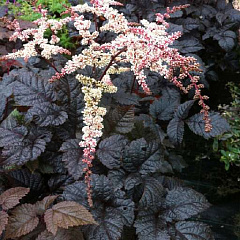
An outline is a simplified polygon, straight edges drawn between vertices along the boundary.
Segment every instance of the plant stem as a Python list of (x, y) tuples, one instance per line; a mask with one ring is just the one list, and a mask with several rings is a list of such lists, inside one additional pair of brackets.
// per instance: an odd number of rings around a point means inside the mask
[(122, 52), (126, 51), (127, 47), (125, 47), (122, 49), (117, 53), (113, 56), (112, 56), (110, 61), (106, 67), (99, 80), (100, 82), (102, 80), (107, 71), (110, 67), (117, 56), (119, 56)]
[[(54, 64), (47, 59), (41, 56), (55, 71), (59, 73), (60, 73), (57, 69)], [(36, 51), (40, 54), (40, 52), (36, 47)]]
[(136, 76), (134, 74), (133, 84), (132, 82), (131, 92), (129, 93), (133, 93), (135, 83), (136, 79)]

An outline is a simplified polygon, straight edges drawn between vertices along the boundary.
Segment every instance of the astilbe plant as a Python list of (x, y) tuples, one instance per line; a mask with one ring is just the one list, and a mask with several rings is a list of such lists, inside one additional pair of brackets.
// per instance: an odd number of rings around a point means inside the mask
[[(168, 7), (165, 14), (156, 13), (156, 22), (150, 22), (146, 20), (141, 20), (140, 23), (129, 22), (117, 9), (111, 7), (111, 5), (121, 5), (120, 3), (109, 0), (92, 0), (90, 4), (78, 5), (67, 9), (65, 18), (57, 20), (48, 18), (47, 11), (43, 9), (39, 6), (38, 11), (41, 13), (42, 17), (34, 22), (38, 27), (22, 31), (16, 19), (9, 26), (16, 29), (11, 39), (15, 41), (18, 38), (24, 42), (22, 49), (4, 56), (3, 59), (15, 59), (22, 56), (26, 62), (30, 57), (39, 55), (48, 60), (54, 55), (59, 53), (71, 55), (71, 52), (57, 45), (60, 40), (56, 35), (63, 27), (69, 23), (73, 23), (81, 38), (81, 42), (83, 49), (80, 53), (73, 56), (60, 71), (55, 68), (57, 72), (49, 81), (54, 82), (68, 74), (74, 73), (89, 66), (95, 71), (100, 71), (101, 73), (98, 78), (77, 73), (76, 77), (82, 85), (82, 91), (84, 95), (85, 107), (83, 111), (83, 120), (85, 125), (82, 129), (83, 134), (82, 139), (79, 145), (84, 148), (83, 161), (87, 166), (84, 170), (88, 191), (88, 198), (90, 206), (92, 206), (91, 191), (91, 186), (90, 182), (92, 162), (96, 149), (98, 139), (102, 136), (103, 122), (103, 118), (106, 113), (106, 109), (100, 106), (100, 103), (103, 93), (114, 93), (118, 90), (113, 84), (111, 80), (111, 75), (121, 73), (125, 71), (131, 70), (134, 74), (138, 83), (146, 94), (150, 95), (151, 91), (146, 82), (146, 76), (145, 71), (148, 69), (161, 75), (166, 79), (173, 83), (185, 93), (192, 89), (195, 91), (194, 97), (202, 108), (201, 112), (202, 117), (205, 122), (205, 131), (210, 132), (212, 127), (209, 115), (209, 108), (204, 101), (209, 98), (201, 94), (201, 90), (204, 86), (198, 83), (199, 77), (196, 73), (201, 72), (200, 66), (194, 57), (186, 56), (181, 55), (177, 49), (171, 47), (174, 41), (180, 37), (182, 33), (178, 32), (171, 34), (167, 33), (168, 23), (164, 20), (170, 17), (170, 14), (180, 9), (188, 7), (188, 5), (184, 5), (170, 9)], [(98, 41), (99, 34), (105, 31), (116, 33), (115, 37), (110, 41), (106, 43), (102, 43)], [(51, 39), (46, 39), (44, 34), (48, 28), (52, 33)], [(104, 19), (103, 25), (100, 28), (97, 21), (98, 17)], [(84, 14), (91, 14), (93, 22), (84, 18)], [(91, 24), (95, 24), (95, 31), (90, 31)], [(190, 79), (190, 84), (186, 84), (184, 79)]]

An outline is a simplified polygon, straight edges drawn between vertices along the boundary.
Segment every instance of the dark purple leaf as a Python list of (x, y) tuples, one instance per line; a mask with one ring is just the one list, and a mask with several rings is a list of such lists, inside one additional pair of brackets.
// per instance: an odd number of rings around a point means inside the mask
[(149, 208), (139, 212), (135, 221), (134, 226), (136, 228), (136, 232), (139, 240), (150, 240), (148, 239), (155, 240), (171, 240), (170, 236), (166, 230), (166, 227), (162, 221), (157, 210), (158, 209), (153, 209)]
[[(126, 198), (123, 192), (119, 190), (115, 192), (110, 182), (107, 177), (103, 176), (93, 175), (92, 178), (92, 192), (94, 207), (90, 209), (91, 212), (99, 225), (91, 225), (84, 227), (84, 232), (87, 236), (88, 239), (101, 240), (118, 240), (120, 237), (123, 230), (124, 225), (130, 226), (133, 222), (134, 218), (134, 205), (132, 201)], [(86, 185), (82, 182), (77, 182), (65, 188), (63, 195), (67, 200), (77, 201), (84, 206), (88, 206), (86, 190)]]
[(162, 150), (158, 143), (159, 142), (154, 141), (149, 143), (148, 144), (144, 138), (142, 138), (131, 142), (129, 146), (126, 147), (125, 152), (123, 159), (123, 167), (126, 171), (131, 172), (136, 172), (140, 171), (142, 174), (146, 174), (150, 172), (155, 172), (165, 170), (163, 167), (164, 163), (163, 162)]
[(14, 96), (17, 103), (22, 105), (25, 106), (33, 106), (33, 105), (42, 103), (47, 102), (51, 102), (56, 100), (56, 94), (54, 90), (53, 89), (53, 85), (49, 83), (47, 79), (43, 79), (39, 77), (32, 72), (25, 69), (20, 69), (22, 70), (18, 70), (18, 74), (15, 78)]
[(64, 123), (68, 117), (67, 113), (60, 107), (55, 104), (51, 104), (46, 102), (38, 105), (34, 105), (27, 113), (26, 118), (28, 121), (32, 120), (37, 124), (42, 127), (45, 126), (56, 126), (60, 125)]
[(106, 138), (100, 142), (97, 152), (97, 155), (101, 162), (110, 169), (117, 168), (119, 168), (121, 164), (122, 153), (124, 148), (127, 144), (128, 143), (127, 139), (123, 136), (119, 135), (114, 135), (107, 138)]
[(166, 197), (166, 209), (164, 213), (163, 212), (163, 216), (167, 221), (180, 220), (184, 220), (189, 218), (205, 210), (210, 206), (208, 202), (205, 197), (201, 194), (192, 189), (188, 188), (185, 188), (179, 187), (169, 191), (169, 192)]
[(1, 123), (0, 128), (0, 147), (10, 146), (16, 143), (18, 143), (20, 142), (24, 139), (28, 132), (27, 128), (24, 126), (19, 126), (17, 123), (16, 119), (11, 115), (10, 115)]
[(214, 239), (213, 235), (209, 226), (200, 222), (186, 221), (180, 221), (175, 224), (176, 236), (173, 236), (177, 238), (175, 239), (192, 240), (214, 240)]
[(43, 190), (44, 184), (44, 180), (39, 173), (32, 173), (27, 169), (18, 169), (20, 170), (15, 170), (8, 173), (9, 178), (12, 183), (13, 180), (13, 184), (17, 186), (28, 187), (31, 189), (30, 193), (31, 195), (31, 191), (37, 192), (41, 192)]
[(77, 180), (78, 179), (83, 175), (83, 168), (87, 167), (87, 165), (86, 164), (82, 162), (83, 158), (83, 150), (79, 145), (79, 140), (77, 139), (70, 139), (63, 143), (63, 144), (59, 151), (64, 151), (62, 159), (64, 163), (65, 163), (68, 170), (69, 174), (73, 176), (73, 178)]
[(39, 128), (33, 128), (29, 133), (29, 134), (22, 139), (18, 141), (14, 142), (15, 143), (4, 147), (3, 152), (2, 150), (2, 155), (5, 159), (3, 163), (7, 165), (22, 165), (28, 161), (32, 161), (36, 159), (45, 151), (46, 145), (51, 139), (51, 133), (47, 131), (43, 130)]
[(203, 115), (199, 113), (192, 116), (191, 118), (187, 119), (186, 123), (187, 123), (189, 127), (194, 133), (203, 137), (206, 139), (210, 139), (209, 138), (218, 136), (227, 131), (229, 131), (230, 127), (227, 121), (222, 117), (221, 117), (219, 113), (214, 112), (210, 112), (209, 118), (210, 116), (212, 126), (213, 126), (212, 130), (210, 132), (206, 132), (205, 129), (205, 122), (203, 119)]
[(172, 117), (174, 113), (174, 112), (180, 103), (179, 93), (177, 90), (173, 89), (167, 89), (163, 91), (162, 96), (159, 100), (155, 100), (150, 106), (150, 110), (149, 111), (151, 115), (155, 118), (157, 118), (160, 120), (170, 120)]
[(140, 200), (139, 201), (139, 206), (144, 209), (145, 208), (150, 207), (156, 204), (157, 203), (162, 201), (161, 197), (162, 198), (165, 192), (165, 190), (162, 185), (157, 179), (150, 177), (149, 177), (144, 180), (144, 188), (143, 193)]
[(181, 143), (183, 139), (184, 131), (184, 121), (176, 117), (169, 122), (167, 129), (167, 133), (170, 140), (173, 144), (177, 145)]

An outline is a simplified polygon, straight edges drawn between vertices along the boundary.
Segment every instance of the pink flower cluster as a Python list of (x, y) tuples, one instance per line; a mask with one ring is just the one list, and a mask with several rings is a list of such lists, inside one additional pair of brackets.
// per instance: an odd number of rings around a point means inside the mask
[[(179, 6), (172, 9), (167, 8), (167, 12), (164, 14), (156, 13), (156, 22), (150, 22), (146, 20), (141, 20), (140, 24), (131, 23), (120, 13), (109, 5), (122, 5), (116, 1), (106, 0), (91, 0), (92, 6), (85, 4), (72, 7), (66, 11), (71, 16), (60, 20), (52, 19), (48, 19), (45, 11), (41, 11), (43, 17), (34, 22), (39, 26), (35, 29), (31, 29), (20, 31), (19, 26), (11, 39), (16, 40), (17, 37), (26, 42), (24, 48), (14, 53), (10, 53), (6, 58), (24, 57), (26, 59), (39, 53), (48, 60), (53, 55), (59, 53), (71, 54), (68, 50), (55, 45), (60, 41), (56, 34), (67, 22), (74, 21), (74, 25), (81, 37), (81, 44), (87, 46), (82, 52), (68, 60), (64, 68), (49, 80), (54, 81), (79, 69), (83, 69), (87, 66), (102, 69), (102, 76), (98, 79), (94, 79), (87, 76), (77, 75), (77, 79), (81, 82), (84, 95), (85, 107), (83, 114), (84, 126), (82, 130), (83, 134), (82, 140), (79, 145), (84, 148), (84, 156), (83, 161), (88, 166), (85, 170), (85, 176), (88, 187), (89, 204), (92, 205), (91, 197), (90, 184), (91, 166), (98, 140), (102, 135), (103, 123), (102, 125), (103, 117), (106, 113), (106, 109), (99, 107), (99, 103), (104, 92), (114, 93), (117, 89), (112, 85), (110, 74), (126, 71), (126, 69), (121, 69), (121, 71), (113, 66), (122, 63), (126, 63), (130, 64), (130, 70), (134, 73), (139, 84), (147, 95), (152, 93), (146, 83), (145, 69), (149, 69), (160, 74), (165, 78), (172, 82), (184, 92), (187, 93), (191, 88), (195, 89), (195, 94), (194, 98), (199, 100), (206, 124), (206, 131), (211, 131), (211, 125), (208, 112), (209, 108), (204, 101), (209, 97), (201, 95), (201, 89), (203, 85), (198, 83), (199, 77), (193, 76), (191, 72), (201, 72), (200, 67), (195, 58), (182, 56), (177, 50), (171, 47), (174, 41), (180, 37), (182, 33), (178, 32), (171, 34), (167, 33), (168, 23), (164, 20), (170, 17), (170, 14), (180, 9), (187, 7), (188, 5)], [(100, 31), (111, 31), (117, 34), (116, 38), (110, 42), (101, 44), (97, 40)], [(96, 31), (90, 32), (91, 20), (84, 20), (84, 12), (88, 12), (93, 13)], [(44, 38), (44, 32), (49, 28), (53, 33), (50, 41)], [(104, 17), (107, 21), (98, 29), (96, 18)], [(185, 88), (184, 79), (190, 78), (190, 84)], [(176, 75), (176, 68), (180, 73)]]

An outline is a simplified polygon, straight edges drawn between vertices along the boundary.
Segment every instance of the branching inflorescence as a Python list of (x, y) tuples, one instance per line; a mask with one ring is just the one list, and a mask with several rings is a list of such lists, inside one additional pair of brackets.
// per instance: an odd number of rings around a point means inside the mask
[[(84, 148), (83, 162), (87, 164), (85, 170), (85, 178), (88, 188), (88, 197), (90, 206), (92, 205), (91, 194), (90, 179), (92, 162), (97, 144), (98, 139), (102, 136), (103, 123), (103, 117), (106, 113), (106, 109), (98, 105), (104, 92), (113, 93), (118, 90), (112, 83), (110, 75), (131, 70), (145, 93), (151, 94), (151, 91), (147, 85), (145, 71), (147, 69), (158, 73), (173, 83), (185, 93), (191, 89), (195, 89), (195, 94), (194, 99), (198, 99), (205, 122), (205, 131), (210, 131), (212, 126), (209, 117), (209, 107), (204, 103), (208, 96), (202, 96), (201, 90), (204, 86), (198, 83), (199, 76), (191, 74), (194, 72), (201, 72), (200, 67), (195, 58), (183, 56), (179, 53), (177, 49), (171, 47), (174, 41), (180, 37), (182, 33), (178, 32), (171, 34), (167, 32), (168, 24), (165, 20), (172, 13), (189, 5), (184, 5), (170, 9), (164, 14), (156, 13), (156, 22), (150, 22), (146, 20), (141, 20), (139, 24), (130, 23), (118, 10), (111, 7), (111, 5), (121, 5), (120, 3), (109, 0), (91, 0), (91, 6), (87, 4), (74, 6), (67, 10), (68, 16), (59, 20), (48, 18), (47, 12), (39, 7), (38, 11), (42, 14), (41, 18), (35, 21), (37, 28), (21, 30), (17, 21), (12, 22), (10, 27), (15, 27), (15, 32), (11, 38), (11, 40), (21, 39), (24, 43), (23, 48), (17, 52), (11, 53), (3, 58), (8, 59), (22, 57), (27, 61), (28, 58), (39, 54), (46, 59), (50, 59), (52, 55), (59, 53), (64, 54), (71, 54), (67, 49), (57, 46), (60, 39), (56, 35), (61, 28), (72, 20), (81, 37), (81, 44), (85, 47), (80, 54), (72, 56), (71, 60), (67, 61), (66, 65), (49, 80), (52, 82), (87, 66), (91, 66), (94, 69), (99, 68), (102, 72), (99, 79), (79, 74), (76, 77), (82, 85), (82, 91), (84, 95), (85, 107), (83, 113), (84, 126), (82, 130), (83, 134), (80, 146)], [(111, 42), (105, 43), (98, 43), (97, 38), (102, 31), (111, 31), (117, 34)], [(89, 13), (93, 14), (93, 20), (95, 23), (96, 31), (90, 32), (91, 21), (85, 19), (84, 13)], [(100, 28), (97, 26), (96, 19), (103, 16), (106, 20)], [(44, 34), (47, 29), (51, 29), (52, 35), (50, 39), (45, 38)], [(126, 63), (130, 65), (130, 68), (116, 67), (120, 63)], [(183, 79), (190, 79), (190, 84), (186, 85)]]

